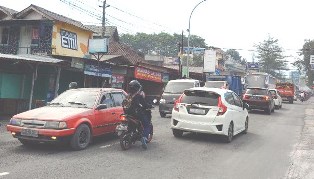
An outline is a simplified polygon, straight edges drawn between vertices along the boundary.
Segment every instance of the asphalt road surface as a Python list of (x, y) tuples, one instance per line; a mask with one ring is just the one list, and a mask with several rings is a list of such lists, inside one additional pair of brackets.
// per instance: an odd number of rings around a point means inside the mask
[[(292, 165), (297, 164), (302, 167), (302, 161), (296, 162), (295, 154), (302, 138), (302, 133), (306, 116), (306, 109), (313, 106), (312, 99), (305, 102), (296, 102), (292, 104), (285, 103), (282, 108), (269, 115), (259, 112), (250, 112), (249, 130), (247, 134), (241, 134), (235, 137), (231, 143), (224, 143), (219, 136), (186, 133), (182, 138), (175, 138), (170, 129), (170, 117), (160, 118), (157, 106), (153, 113), (154, 137), (147, 150), (143, 150), (139, 142), (127, 151), (122, 151), (117, 138), (113, 135), (98, 137), (85, 151), (72, 151), (66, 147), (60, 146), (42, 145), (31, 147), (26, 147), (21, 144), (8, 133), (2, 125), (0, 132), (0, 178), (94, 178), (193, 178), (238, 179), (264, 179), (295, 178), (304, 176), (300, 178), (311, 178), (298, 168)], [(0, 121), (2, 124), (7, 121)]]

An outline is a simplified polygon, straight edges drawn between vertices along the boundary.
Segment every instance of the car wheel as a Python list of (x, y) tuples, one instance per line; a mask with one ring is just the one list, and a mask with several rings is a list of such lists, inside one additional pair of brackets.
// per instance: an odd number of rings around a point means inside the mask
[(91, 139), (91, 132), (89, 126), (85, 124), (81, 124), (76, 130), (74, 135), (72, 137), (70, 143), (71, 147), (75, 150), (82, 150), (86, 148), (89, 144)]
[(162, 112), (160, 112), (160, 116), (163, 118), (167, 117), (166, 116), (166, 113)]
[(274, 106), (271, 111), (271, 112), (275, 112), (275, 106)]
[(281, 110), (282, 106), (282, 102), (279, 107)]
[(247, 116), (245, 123), (245, 128), (243, 132), (243, 134), (247, 134), (248, 131), (249, 119)]
[(24, 145), (30, 147), (30, 146), (34, 146), (35, 143), (36, 145), (36, 142), (24, 139), (17, 139)]
[(173, 135), (176, 137), (182, 137), (183, 133), (183, 131), (175, 129), (172, 129)]
[(229, 125), (228, 131), (228, 135), (227, 136), (223, 136), (225, 137), (225, 141), (226, 143), (230, 143), (232, 141), (234, 133), (234, 129), (232, 121)]
[(271, 115), (271, 109), (269, 108), (264, 111), (269, 115)]

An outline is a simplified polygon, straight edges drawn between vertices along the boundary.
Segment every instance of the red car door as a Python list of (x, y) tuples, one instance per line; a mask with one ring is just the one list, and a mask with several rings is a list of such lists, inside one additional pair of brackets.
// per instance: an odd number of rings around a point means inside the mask
[(116, 110), (114, 105), (114, 101), (113, 101), (111, 96), (110, 93), (104, 93), (100, 99), (101, 99), (98, 104), (106, 104), (108, 108), (99, 110), (95, 109), (95, 121), (93, 122), (94, 130), (94, 135), (102, 135), (102, 134), (114, 132), (112, 129), (115, 123), (117, 117)]

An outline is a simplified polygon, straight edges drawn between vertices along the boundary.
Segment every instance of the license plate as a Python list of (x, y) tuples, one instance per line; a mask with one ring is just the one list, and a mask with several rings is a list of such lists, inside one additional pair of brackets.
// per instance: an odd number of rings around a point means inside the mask
[(38, 131), (37, 130), (29, 129), (22, 129), (21, 134), (23, 136), (38, 137)]
[(205, 110), (201, 109), (199, 109), (191, 108), (190, 111), (190, 113), (199, 114), (205, 114)]

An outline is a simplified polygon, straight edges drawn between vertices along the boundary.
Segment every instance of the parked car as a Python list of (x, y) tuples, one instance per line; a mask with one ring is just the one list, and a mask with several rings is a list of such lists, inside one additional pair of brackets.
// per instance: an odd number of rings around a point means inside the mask
[(233, 136), (242, 132), (246, 133), (248, 130), (249, 117), (247, 109), (248, 106), (242, 102), (241, 98), (233, 91), (224, 89), (200, 87), (188, 89), (184, 91), (184, 92), (176, 102), (172, 112), (171, 123), (171, 127), (174, 137), (181, 137), (184, 132), (191, 132), (213, 134), (223, 135), (226, 142), (232, 142)]
[(80, 150), (84, 149), (89, 145), (91, 138), (108, 133), (114, 133), (117, 124), (120, 123), (120, 114), (123, 114), (122, 102), (125, 98), (126, 94), (123, 90), (119, 89), (105, 88), (81, 88), (75, 89), (67, 90), (52, 101), (46, 106), (27, 111), (13, 116), (10, 122), (7, 126), (7, 130), (24, 145), (32, 145), (41, 142), (64, 142), (69, 143), (72, 148), (76, 150)]
[(200, 87), (200, 82), (199, 80), (189, 79), (178, 79), (176, 80), (170, 80), (167, 84), (164, 90), (159, 103), (159, 112), (161, 117), (166, 117), (167, 114), (171, 114), (175, 100), (177, 100), (180, 95), (182, 94), (185, 89), (187, 89), (195, 87)]
[(279, 93), (276, 89), (269, 89), (269, 91), (271, 94), (275, 104), (275, 108), (278, 109), (282, 108), (282, 99)]
[(267, 114), (271, 115), (272, 111), (273, 113), (275, 109), (275, 103), (271, 95), (271, 94), (267, 88), (248, 88), (243, 96), (243, 101), (248, 104), (249, 104), (250, 107), (248, 108), (251, 110), (256, 110), (256, 109), (260, 110), (264, 110)]

